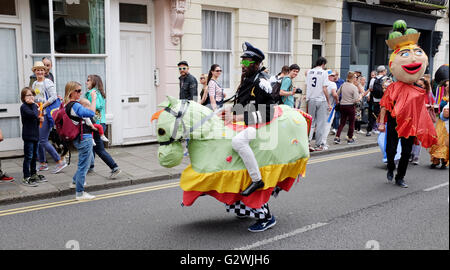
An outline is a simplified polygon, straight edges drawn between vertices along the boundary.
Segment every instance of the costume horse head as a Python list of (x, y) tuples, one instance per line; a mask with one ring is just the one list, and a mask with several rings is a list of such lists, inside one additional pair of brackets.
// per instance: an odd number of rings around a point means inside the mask
[(273, 189), (278, 186), (287, 191), (299, 175), (304, 175), (309, 157), (308, 138), (308, 115), (284, 105), (276, 106), (275, 113), (272, 123), (255, 126), (258, 130), (257, 137), (250, 144), (254, 152), (264, 179), (266, 179), (264, 188), (260, 191), (256, 192), (247, 198), (242, 198), (239, 193), (251, 183), (251, 179), (241, 158), (232, 148), (232, 139), (238, 132), (246, 127), (242, 124), (236, 123), (225, 126), (223, 121), (210, 109), (195, 102), (168, 97), (166, 101), (158, 106), (165, 108), (153, 115), (152, 120), (158, 119), (157, 129), (159, 146), (158, 158), (161, 165), (170, 168), (178, 165), (183, 161), (184, 152), (183, 141), (189, 139), (188, 148), (191, 164), (183, 171), (180, 181), (181, 188), (185, 191), (183, 205), (191, 205), (199, 195), (206, 194), (213, 196), (221, 202), (228, 203), (239, 200), (246, 200), (249, 206), (257, 208), (267, 202)]

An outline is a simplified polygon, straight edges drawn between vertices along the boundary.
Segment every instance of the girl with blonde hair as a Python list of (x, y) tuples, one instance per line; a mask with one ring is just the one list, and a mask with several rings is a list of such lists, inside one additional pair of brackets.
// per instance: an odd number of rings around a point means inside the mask
[(91, 127), (85, 124), (82, 118), (90, 118), (95, 116), (97, 94), (95, 90), (91, 92), (92, 102), (89, 108), (84, 108), (79, 102), (82, 93), (81, 84), (71, 81), (66, 84), (64, 102), (66, 113), (75, 125), (83, 125), (82, 130), (83, 134), (81, 134), (73, 141), (73, 145), (78, 149), (78, 163), (77, 170), (73, 178), (72, 186), (76, 186), (76, 193), (75, 200), (91, 200), (95, 198), (95, 196), (91, 195), (84, 191), (84, 188), (86, 176), (93, 158), (93, 140)]

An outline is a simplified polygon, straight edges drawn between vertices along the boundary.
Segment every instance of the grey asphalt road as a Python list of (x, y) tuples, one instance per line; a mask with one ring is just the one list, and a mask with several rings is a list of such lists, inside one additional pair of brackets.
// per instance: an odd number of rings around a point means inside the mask
[(192, 207), (181, 207), (182, 192), (174, 180), (157, 182), (150, 184), (94, 192), (98, 199), (90, 202), (76, 203), (73, 196), (0, 207), (0, 249), (87, 249), (190, 250), (233, 250), (237, 249), (272, 250), (308, 250), (421, 249), (449, 249), (449, 211), (448, 170), (432, 170), (428, 168), (428, 153), (422, 152), (421, 165), (409, 167), (407, 178), (409, 189), (403, 189), (385, 181), (386, 172), (376, 148), (354, 152), (313, 158), (308, 166), (306, 177), (294, 186), (290, 192), (281, 192), (278, 198), (272, 198), (270, 202), (271, 210), (277, 219), (277, 226), (263, 233), (249, 233), (246, 228), (255, 222), (250, 219), (241, 220), (226, 212), (223, 204), (208, 196), (200, 197)]

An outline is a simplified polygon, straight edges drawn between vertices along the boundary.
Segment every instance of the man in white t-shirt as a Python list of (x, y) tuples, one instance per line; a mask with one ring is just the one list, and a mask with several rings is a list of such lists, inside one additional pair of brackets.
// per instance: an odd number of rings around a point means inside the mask
[(333, 109), (328, 113), (323, 139), (322, 137), (322, 142), (323, 150), (327, 150), (328, 148), (327, 141), (327, 137), (330, 132), (332, 124), (334, 119), (335, 112), (335, 106), (339, 101), (337, 93), (337, 85), (335, 81), (337, 80), (336, 72), (331, 70), (327, 70), (328, 77), (328, 81), (329, 81), (327, 89), (328, 91), (328, 96), (331, 103), (331, 105)]
[(309, 139), (311, 142), (314, 132), (316, 140), (315, 144), (314, 151), (319, 151), (323, 150), (323, 139), (328, 134), (324, 134), (328, 115), (332, 108), (331, 101), (329, 97), (327, 88), (329, 83), (328, 78), (328, 73), (324, 69), (328, 61), (324, 57), (320, 57), (317, 61), (315, 67), (307, 72), (306, 80), (307, 88), (306, 99), (308, 112), (312, 117), (312, 124)]

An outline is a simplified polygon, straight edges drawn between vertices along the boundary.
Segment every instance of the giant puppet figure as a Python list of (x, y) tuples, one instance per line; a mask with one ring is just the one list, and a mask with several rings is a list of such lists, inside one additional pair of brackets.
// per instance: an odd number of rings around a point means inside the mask
[[(169, 97), (167, 101), (159, 105), (163, 110), (153, 115), (152, 119), (158, 119), (157, 127), (159, 147), (158, 158), (161, 165), (165, 167), (174, 167), (182, 162), (184, 149), (181, 142), (189, 138), (188, 149), (191, 163), (182, 173), (180, 183), (183, 192), (183, 206), (191, 206), (201, 195), (209, 195), (226, 205), (226, 210), (235, 214), (241, 218), (249, 217), (256, 218), (257, 222), (248, 228), (250, 232), (263, 232), (276, 224), (275, 217), (269, 212), (268, 203), (271, 195), (277, 195), (280, 190), (289, 191), (297, 178), (304, 175), (309, 157), (308, 132), (311, 122), (311, 116), (285, 105), (274, 106), (270, 96), (271, 86), (265, 79), (261, 63), (264, 56), (262, 52), (245, 42), (242, 66), (242, 80), (237, 92), (236, 104), (232, 110), (237, 113), (231, 116), (237, 123), (225, 117), (225, 121), (218, 116), (221, 115), (198, 103), (185, 100), (179, 100)], [(271, 113), (264, 117), (266, 109)], [(254, 174), (260, 177), (254, 181)], [(266, 103), (271, 107), (260, 106)], [(248, 159), (253, 159), (249, 166)]]
[(399, 20), (394, 23), (394, 31), (390, 34), (389, 38), (386, 42), (389, 48), (393, 50), (389, 62), (390, 71), (397, 81), (389, 85), (384, 94), (380, 104), (382, 108), (378, 121), (380, 132), (387, 132), (387, 137), (386, 150), (388, 162), (388, 166), (387, 179), (391, 182), (394, 178), (394, 171), (396, 167), (394, 160), (397, 148), (398, 140), (401, 139), (402, 151), (401, 158), (399, 162), (395, 179), (395, 183), (399, 186), (404, 188), (408, 187), (405, 181), (406, 172), (413, 145), (416, 140), (420, 141), (424, 148), (428, 148), (437, 143), (437, 135), (432, 121), (426, 107), (426, 102), (428, 97), (425, 90), (414, 84), (423, 76), (428, 65), (428, 58), (424, 51), (417, 45), (420, 35), (415, 29), (407, 29), (405, 21)]

